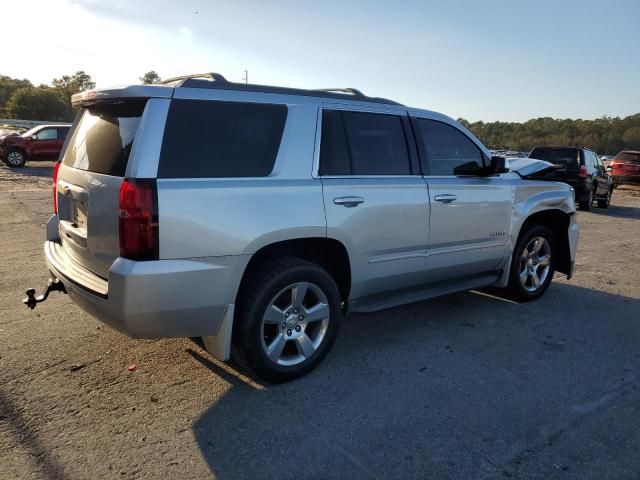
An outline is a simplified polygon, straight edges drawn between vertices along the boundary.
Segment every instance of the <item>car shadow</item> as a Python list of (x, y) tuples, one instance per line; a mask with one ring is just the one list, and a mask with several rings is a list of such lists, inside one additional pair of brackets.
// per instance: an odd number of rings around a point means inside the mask
[(610, 204), (607, 209), (595, 207), (591, 209), (591, 213), (604, 216), (611, 217), (634, 219), (640, 219), (640, 207), (619, 206), (619, 205)]
[(1, 389), (0, 391), (0, 427), (3, 423), (7, 426), (7, 430), (0, 428), (0, 431), (4, 430), (7, 433), (16, 437), (21, 446), (36, 465), (44, 478), (55, 480), (67, 478), (64, 469), (52, 453), (40, 440), (36, 431), (31, 428), (30, 423), (32, 423), (14, 403)]
[[(320, 367), (305, 377), (286, 384), (257, 386), (233, 376), (196, 345), (188, 354), (231, 385), (230, 389), (207, 408), (193, 424), (193, 434), (212, 473), (219, 479), (266, 478), (468, 478), (494, 475), (516, 476), (536, 447), (552, 448), (553, 439), (579, 421), (599, 413), (598, 409), (619, 397), (604, 394), (613, 391), (632, 395), (639, 382), (640, 358), (640, 300), (556, 282), (542, 299), (521, 305), (483, 292), (467, 292), (367, 315), (353, 315), (344, 322), (336, 345)], [(594, 456), (588, 474), (622, 476), (614, 454), (607, 460)], [(558, 453), (557, 464), (568, 465), (579, 447), (573, 452)], [(640, 419), (628, 419), (639, 424), (632, 442), (640, 443)], [(550, 463), (547, 477), (558, 473)], [(633, 463), (640, 469), (640, 458)]]
[(38, 177), (47, 177), (51, 178), (53, 175), (53, 168), (54, 162), (48, 162), (28, 163), (23, 167), (15, 168), (11, 168), (3, 164), (3, 167), (10, 171), (11, 173), (23, 176)]

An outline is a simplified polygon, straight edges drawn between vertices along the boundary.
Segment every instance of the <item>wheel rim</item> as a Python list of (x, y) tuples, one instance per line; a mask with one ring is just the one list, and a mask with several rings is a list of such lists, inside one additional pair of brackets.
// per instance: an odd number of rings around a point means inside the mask
[(545, 282), (549, 274), (551, 265), (551, 250), (548, 241), (543, 237), (534, 237), (527, 245), (522, 254), (520, 262), (520, 282), (524, 289), (530, 292), (534, 292), (540, 289)]
[(7, 156), (7, 162), (12, 165), (19, 165), (21, 164), (23, 159), (23, 155), (19, 152), (13, 151), (14, 152), (10, 152)]
[(261, 341), (264, 352), (271, 361), (279, 365), (288, 366), (300, 364), (312, 356), (317, 350), (325, 339), (330, 319), (330, 310), (327, 298), (324, 292), (315, 284), (306, 282), (298, 282), (283, 289), (273, 297), (263, 316), (261, 327)]

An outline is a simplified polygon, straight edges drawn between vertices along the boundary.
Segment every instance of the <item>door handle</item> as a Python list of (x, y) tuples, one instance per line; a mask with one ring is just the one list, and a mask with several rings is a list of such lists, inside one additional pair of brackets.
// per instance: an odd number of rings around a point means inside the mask
[(337, 205), (341, 205), (347, 207), (354, 207), (364, 202), (364, 198), (356, 196), (346, 196), (344, 197), (337, 197), (333, 199), (333, 203)]
[(439, 202), (446, 203), (446, 204), (454, 202), (457, 198), (457, 196), (452, 194), (440, 194), (434, 196), (434, 200)]

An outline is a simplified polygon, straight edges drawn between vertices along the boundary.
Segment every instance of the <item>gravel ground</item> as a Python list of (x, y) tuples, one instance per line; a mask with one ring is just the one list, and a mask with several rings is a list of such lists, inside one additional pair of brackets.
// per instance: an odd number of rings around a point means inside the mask
[(173, 478), (263, 479), (520, 478), (640, 478), (640, 189), (616, 189), (611, 209), (579, 213), (581, 233), (575, 276), (570, 282), (558, 277), (541, 301), (520, 305), (480, 293), (463, 293), (370, 315), (353, 315), (347, 320), (332, 352), (320, 368), (303, 379), (281, 386), (260, 385), (212, 357), (189, 339), (135, 341), (105, 327), (75, 307), (66, 296), (57, 293), (32, 312), (20, 303), (25, 287), (42, 287), (46, 280), (42, 249), (45, 223), (51, 211), (50, 164), (12, 171), (0, 166), (0, 478), (86, 479)]

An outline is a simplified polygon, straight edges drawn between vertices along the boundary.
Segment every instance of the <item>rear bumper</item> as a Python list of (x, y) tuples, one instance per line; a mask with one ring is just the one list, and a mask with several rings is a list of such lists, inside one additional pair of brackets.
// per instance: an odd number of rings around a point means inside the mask
[(234, 302), (241, 275), (247, 262), (244, 256), (149, 261), (139, 262), (118, 258), (111, 267), (107, 279), (99, 277), (80, 266), (66, 255), (60, 242), (47, 240), (45, 244), (45, 259), (50, 272), (62, 282), (74, 303), (93, 316), (115, 329), (135, 338), (150, 338), (217, 335), (225, 313)]

